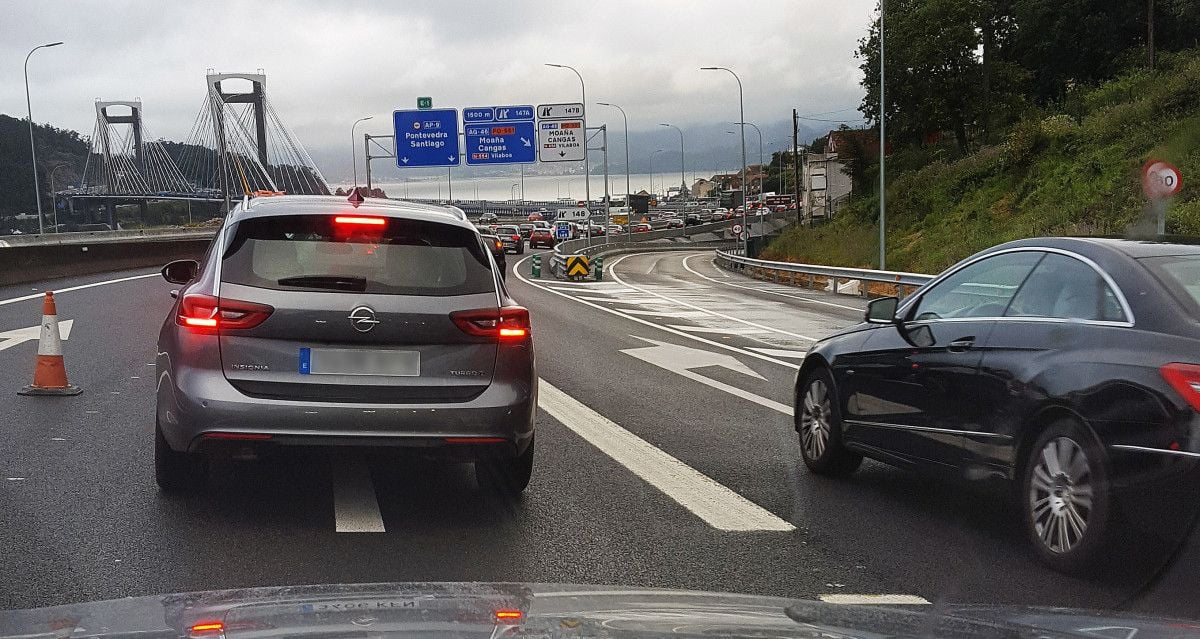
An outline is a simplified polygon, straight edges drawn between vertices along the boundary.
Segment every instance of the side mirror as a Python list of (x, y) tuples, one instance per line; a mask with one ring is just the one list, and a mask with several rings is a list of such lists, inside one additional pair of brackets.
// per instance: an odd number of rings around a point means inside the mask
[(169, 282), (175, 284), (186, 284), (192, 281), (197, 275), (199, 266), (198, 262), (194, 260), (179, 260), (168, 263), (162, 270), (161, 273), (164, 279)]
[(898, 306), (899, 299), (896, 297), (885, 297), (870, 301), (864, 315), (864, 319), (867, 323), (880, 324), (891, 324), (896, 323), (896, 313)]

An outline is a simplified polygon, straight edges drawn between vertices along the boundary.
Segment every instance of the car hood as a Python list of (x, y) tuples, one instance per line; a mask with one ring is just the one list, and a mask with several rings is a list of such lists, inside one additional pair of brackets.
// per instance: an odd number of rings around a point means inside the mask
[(911, 636), (996, 637), (1175, 637), (1200, 633), (1200, 623), (1064, 609), (990, 606), (860, 606), (710, 592), (594, 586), (494, 583), (393, 583), (254, 588), (151, 596), (0, 612), (0, 639), (130, 638), (265, 639), (269, 637), (349, 639), (395, 636), (497, 639), (502, 637), (639, 638), (648, 634), (681, 637), (733, 636), (760, 639)]

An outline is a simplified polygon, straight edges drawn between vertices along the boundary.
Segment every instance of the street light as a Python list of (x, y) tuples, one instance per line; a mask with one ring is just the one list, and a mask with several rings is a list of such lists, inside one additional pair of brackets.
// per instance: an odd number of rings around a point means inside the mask
[(32, 164), (35, 189), (35, 200), (37, 207), (39, 234), (44, 233), (44, 225), (41, 206), (40, 189), (38, 182), (36, 152), (34, 140), (34, 131), (28, 77), (28, 62), (33, 53), (39, 49), (63, 45), (62, 41), (37, 46), (30, 50), (25, 59), (24, 68), (25, 87), (27, 100), (27, 108)]
[(581, 103), (583, 107), (583, 121), (585, 180), (585, 196), (586, 208), (588, 212), (588, 228), (587, 237), (590, 245), (591, 234), (590, 229), (591, 225), (590, 176), (590, 169), (588, 157), (588, 139), (586, 117), (586, 89), (584, 81), (581, 74), (574, 67), (567, 65), (549, 63), (545, 63), (545, 66), (568, 69), (574, 72), (577, 76), (581, 84)]
[(352, 159), (354, 182), (355, 190), (358, 185), (357, 180), (357, 169), (354, 132), (358, 123), (373, 119), (373, 116), (366, 116), (357, 120), (352, 124), (351, 139)]
[(630, 181), (629, 149), (628, 126), (628, 122), (627, 117), (623, 109), (619, 105), (603, 102), (598, 102), (599, 105), (614, 107), (620, 111), (623, 117), (624, 123), (625, 159), (625, 172), (627, 187), (626, 207), (629, 208), (629, 196), (631, 192)]
[(658, 153), (663, 152), (663, 149), (659, 149), (652, 152), (649, 157), (650, 188), (650, 192), (653, 197), (655, 191), (654, 182), (653, 159), (654, 155)]
[(879, 270), (886, 270), (885, 229), (886, 194), (885, 189), (885, 157), (886, 153), (885, 132), (885, 109), (884, 80), (885, 76), (884, 37), (884, 0), (880, 0), (879, 33), (880, 81), (879, 96), (880, 161), (879, 181), (880, 185), (879, 226)]
[(516, 192), (520, 185), (517, 183), (512, 183), (510, 187), (510, 201), (517, 202)]
[(752, 123), (746, 122), (738, 122), (737, 124), (742, 125), (740, 124), (748, 125), (754, 128), (758, 135), (760, 167), (759, 176), (759, 188), (758, 195), (761, 201), (762, 197), (763, 185), (762, 179), (763, 171), (763, 141), (760, 128)]
[[(743, 227), (745, 227), (746, 221), (745, 192), (746, 164), (745, 138), (744, 131), (744, 124), (740, 124), (741, 138), (741, 143), (743, 170), (742, 172), (743, 202)], [(728, 72), (733, 75), (738, 84), (739, 94), (739, 122), (745, 122), (744, 113), (744, 104), (742, 84), (736, 73), (730, 69), (723, 67), (702, 67), (701, 70), (723, 70)], [(743, 247), (744, 253), (748, 253), (747, 240), (743, 240)]]
[(678, 127), (674, 125), (666, 123), (661, 123), (658, 125), (676, 129), (680, 136), (681, 160), (681, 188), (680, 195), (681, 201), (684, 197), (684, 192), (686, 189), (685, 166), (684, 138), (682, 130)]

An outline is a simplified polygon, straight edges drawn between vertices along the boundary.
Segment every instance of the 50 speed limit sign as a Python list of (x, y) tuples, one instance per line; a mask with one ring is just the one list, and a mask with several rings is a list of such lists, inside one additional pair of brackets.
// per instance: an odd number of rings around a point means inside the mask
[(1153, 199), (1160, 199), (1170, 197), (1178, 193), (1182, 185), (1182, 177), (1178, 168), (1167, 162), (1160, 160), (1150, 160), (1143, 166), (1142, 181), (1144, 191), (1147, 196)]

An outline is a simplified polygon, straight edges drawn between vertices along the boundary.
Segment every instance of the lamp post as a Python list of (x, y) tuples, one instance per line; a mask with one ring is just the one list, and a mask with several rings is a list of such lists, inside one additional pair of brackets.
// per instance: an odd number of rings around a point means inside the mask
[(586, 115), (586, 87), (581, 74), (574, 67), (567, 65), (548, 63), (544, 63), (549, 67), (569, 69), (577, 75), (581, 85), (581, 103), (583, 106), (583, 121), (585, 184), (585, 206), (588, 212), (588, 229), (587, 236), (590, 245), (591, 232), (590, 231), (591, 224), (590, 193), (590, 167), (588, 157), (588, 142)]
[(653, 197), (655, 191), (654, 182), (653, 159), (654, 155), (658, 153), (663, 152), (663, 149), (659, 149), (652, 152), (649, 157), (650, 186), (650, 192)]
[(36, 150), (34, 140), (34, 128), (31, 107), (31, 103), (28, 78), (28, 62), (33, 53), (39, 49), (62, 45), (64, 42), (58, 41), (37, 46), (30, 50), (25, 59), (24, 66), (24, 73), (30, 143), (35, 193), (35, 200), (37, 207), (39, 234), (44, 233), (44, 225), (37, 172)]
[(885, 176), (885, 157), (886, 153), (885, 132), (885, 99), (884, 90), (885, 68), (884, 45), (884, 0), (880, 0), (879, 33), (880, 81), (879, 97), (880, 161), (879, 182), (880, 186), (879, 227), (879, 270), (886, 270), (886, 255), (885, 216), (886, 209)]
[[(742, 172), (743, 208), (743, 228), (746, 224), (745, 187), (746, 176), (747, 172), (746, 167), (746, 160), (744, 124), (740, 124), (741, 138)], [(739, 93), (739, 123), (745, 123), (744, 112), (744, 105), (743, 88), (740, 79), (736, 73), (730, 69), (723, 67), (702, 67), (702, 70), (721, 70), (731, 73), (737, 82)], [(744, 254), (748, 252), (747, 240), (743, 240), (743, 246)]]
[(353, 168), (354, 186), (356, 190), (358, 185), (357, 180), (357, 168), (355, 148), (355, 142), (354, 131), (358, 123), (373, 119), (373, 116), (366, 116), (357, 120), (352, 124), (351, 135), (352, 162)]
[(685, 166), (684, 136), (681, 129), (674, 125), (666, 123), (660, 123), (660, 126), (674, 128), (678, 132), (680, 137), (681, 159), (681, 185), (680, 198), (683, 199), (686, 188)]
[(629, 147), (628, 128), (628, 122), (627, 117), (623, 109), (619, 105), (603, 102), (598, 102), (599, 105), (614, 107), (620, 111), (623, 117), (624, 123), (625, 160), (625, 172), (627, 192), (626, 203), (626, 207), (629, 208), (629, 196), (631, 192), (630, 181)]

